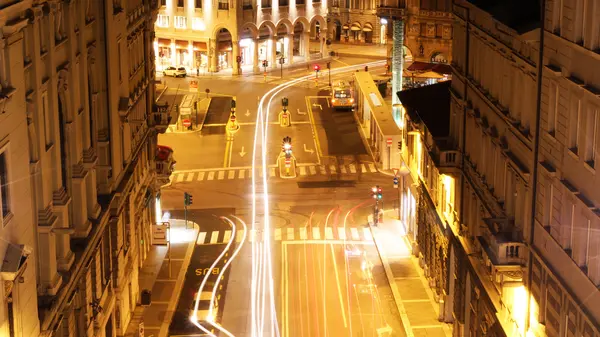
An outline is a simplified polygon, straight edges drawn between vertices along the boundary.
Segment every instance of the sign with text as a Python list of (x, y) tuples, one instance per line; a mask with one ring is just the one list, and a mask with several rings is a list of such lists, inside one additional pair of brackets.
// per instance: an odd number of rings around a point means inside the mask
[(194, 80), (193, 80), (189, 82), (189, 91), (192, 92), (198, 92), (198, 81)]

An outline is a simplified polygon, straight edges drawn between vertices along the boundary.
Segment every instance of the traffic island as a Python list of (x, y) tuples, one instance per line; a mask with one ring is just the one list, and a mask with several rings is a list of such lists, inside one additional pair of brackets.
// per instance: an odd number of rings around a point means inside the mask
[(288, 158), (283, 154), (279, 156), (278, 161), (279, 175), (281, 178), (288, 179), (292, 179), (297, 177), (296, 168), (296, 161), (295, 157), (292, 156)]

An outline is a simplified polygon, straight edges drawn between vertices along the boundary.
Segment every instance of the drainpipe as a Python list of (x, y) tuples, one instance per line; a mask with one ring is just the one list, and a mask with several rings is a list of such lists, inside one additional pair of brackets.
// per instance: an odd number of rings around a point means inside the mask
[[(533, 265), (533, 241), (535, 229), (536, 199), (538, 175), (539, 147), (539, 141), (541, 129), (540, 121), (541, 117), (541, 102), (543, 71), (544, 43), (545, 31), (544, 27), (545, 17), (545, 6), (546, 0), (540, 0), (540, 22), (539, 26), (540, 30), (539, 55), (537, 67), (538, 68), (537, 81), (535, 131), (533, 150), (533, 161), (532, 184), (531, 216), (531, 220), (529, 238), (527, 244), (529, 252), (527, 280), (527, 285), (531, 290)], [(529, 330), (531, 305), (530, 305), (532, 293), (528, 290), (528, 296), (525, 325), (525, 333)]]

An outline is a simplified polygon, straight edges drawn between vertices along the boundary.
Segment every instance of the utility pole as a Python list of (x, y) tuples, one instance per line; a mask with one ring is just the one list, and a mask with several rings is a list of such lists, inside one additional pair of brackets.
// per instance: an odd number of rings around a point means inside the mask
[(280, 78), (283, 78), (283, 66), (285, 62), (285, 58), (283, 57), (282, 56), (279, 60), (281, 72), (280, 74)]
[(375, 198), (375, 203), (373, 212), (373, 225), (376, 226), (379, 222), (379, 215), (380, 211), (383, 207), (382, 196), (382, 191), (381, 186), (377, 185), (372, 188), (372, 196), (374, 200)]
[(327, 62), (327, 66), (329, 79), (329, 87), (333, 86), (332, 85), (331, 78), (331, 62)]

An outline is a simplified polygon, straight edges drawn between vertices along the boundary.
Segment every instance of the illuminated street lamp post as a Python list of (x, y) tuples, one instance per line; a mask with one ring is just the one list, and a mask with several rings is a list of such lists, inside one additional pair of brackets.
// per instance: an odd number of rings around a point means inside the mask
[(285, 161), (286, 175), (290, 175), (291, 160), (292, 154), (292, 146), (291, 141), (292, 141), (291, 137), (287, 136), (283, 138), (283, 142), (282, 149), (284, 153), (285, 157)]

